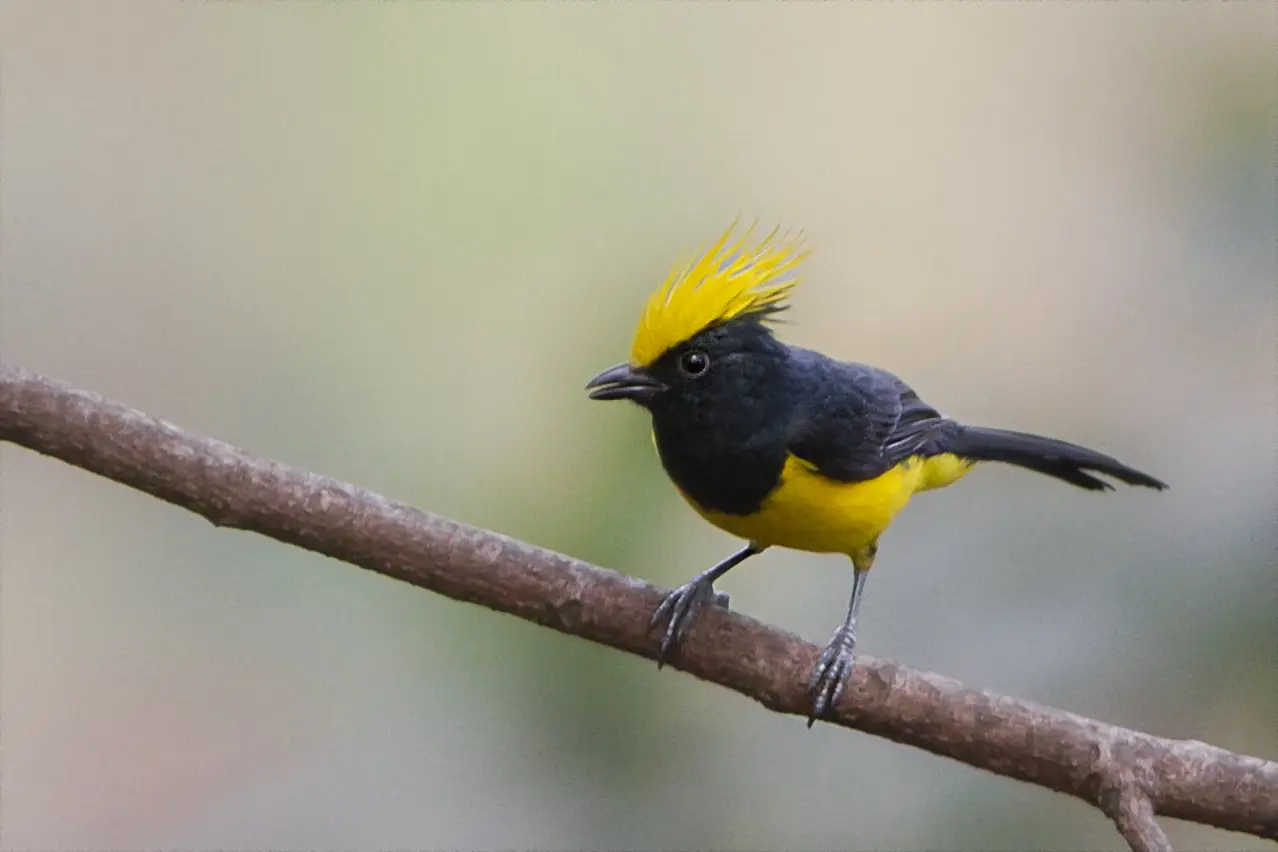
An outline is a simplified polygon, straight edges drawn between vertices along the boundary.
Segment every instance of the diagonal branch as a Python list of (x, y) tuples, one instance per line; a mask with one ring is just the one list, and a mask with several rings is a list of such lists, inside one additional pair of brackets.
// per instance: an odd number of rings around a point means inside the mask
[(1172, 852), (1172, 846), (1156, 820), (1152, 802), (1130, 768), (1125, 766), (1115, 771), (1111, 771), (1103, 783), (1099, 805), (1114, 822), (1120, 833), (1134, 852)]
[[(223, 442), (200, 437), (95, 394), (16, 368), (0, 365), (0, 439), (48, 455), (190, 510), (217, 525), (260, 533), (459, 600), (474, 603), (652, 659), (658, 644), (645, 628), (661, 592), (638, 580), (484, 530), (473, 528), (390, 500), (362, 488), (250, 455)], [(1152, 817), (1159, 814), (1278, 840), (1278, 763), (1229, 752), (1200, 742), (1164, 739), (1020, 700), (967, 687), (952, 679), (861, 655), (847, 691), (829, 721), (1081, 798), (1106, 812), (1134, 850), (1167, 850), (1171, 845)], [(701, 615), (673, 665), (695, 676), (739, 692), (778, 712), (807, 715), (806, 679), (819, 653), (815, 646), (739, 614), (712, 607)]]

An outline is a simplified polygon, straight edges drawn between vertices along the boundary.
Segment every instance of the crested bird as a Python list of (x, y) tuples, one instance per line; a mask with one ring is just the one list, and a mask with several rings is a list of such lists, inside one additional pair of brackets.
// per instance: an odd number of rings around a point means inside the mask
[(586, 386), (592, 400), (630, 400), (650, 413), (653, 439), (662, 466), (683, 499), (706, 521), (745, 542), (740, 549), (668, 594), (653, 614), (651, 628), (665, 625), (657, 659), (661, 667), (685, 637), (704, 604), (715, 599), (714, 583), (737, 565), (773, 546), (849, 557), (854, 571), (847, 612), (811, 672), (809, 727), (839, 702), (853, 668), (858, 615), (881, 536), (915, 493), (950, 487), (981, 462), (1004, 462), (1095, 492), (1113, 488), (1100, 474), (1131, 485), (1163, 490), (1166, 484), (1100, 452), (1052, 438), (1001, 429), (965, 425), (941, 414), (894, 374), (865, 364), (843, 361), (778, 340), (772, 326), (799, 280), (798, 269), (808, 254), (801, 241), (773, 234), (753, 242), (753, 227), (734, 241), (735, 222), (709, 249), (676, 266), (646, 303), (626, 362), (599, 373)]

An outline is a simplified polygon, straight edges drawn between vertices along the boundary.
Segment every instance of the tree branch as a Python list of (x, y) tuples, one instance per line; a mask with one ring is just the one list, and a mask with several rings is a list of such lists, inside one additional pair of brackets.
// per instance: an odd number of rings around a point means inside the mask
[[(255, 532), (460, 600), (477, 604), (651, 659), (658, 643), (645, 629), (662, 593), (648, 584), (532, 545), (436, 516), (349, 484), (252, 456), (228, 444), (196, 436), (122, 405), (14, 367), (0, 366), (0, 438), (132, 487), (199, 514), (217, 525)], [(1229, 752), (1200, 742), (1164, 739), (1009, 697), (969, 688), (952, 679), (861, 655), (845, 695), (828, 721), (948, 757), (992, 772), (1075, 796), (1105, 811), (1134, 850), (1168, 850), (1171, 845), (1153, 818), (1159, 814), (1278, 840), (1278, 763)], [(806, 681), (820, 650), (803, 640), (738, 614), (711, 607), (703, 612), (672, 665), (697, 677), (737, 691), (780, 713), (807, 715)]]

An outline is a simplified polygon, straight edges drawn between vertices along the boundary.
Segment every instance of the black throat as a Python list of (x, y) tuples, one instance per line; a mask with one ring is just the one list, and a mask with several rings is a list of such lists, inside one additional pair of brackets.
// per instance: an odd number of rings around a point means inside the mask
[(692, 443), (680, 440), (678, 428), (664, 428), (655, 421), (654, 428), (658, 449), (663, 466), (673, 482), (699, 506), (705, 509), (732, 515), (748, 515), (758, 510), (766, 498), (778, 486), (786, 455), (784, 443), (763, 447), (727, 447), (704, 442)]
[(677, 486), (701, 508), (733, 515), (746, 515), (758, 510), (767, 496), (778, 486), (787, 455), (789, 425), (793, 408), (788, 349), (756, 323), (718, 330), (688, 344), (708, 351), (714, 365), (704, 378), (688, 381), (650, 406), (656, 443), (665, 470)]

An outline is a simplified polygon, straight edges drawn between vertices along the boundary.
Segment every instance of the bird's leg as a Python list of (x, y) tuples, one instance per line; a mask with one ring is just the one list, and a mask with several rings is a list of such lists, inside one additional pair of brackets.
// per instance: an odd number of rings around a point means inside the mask
[[(658, 656), (658, 667), (663, 666), (672, 650), (683, 639), (703, 604), (716, 598), (712, 584), (738, 564), (763, 551), (766, 547), (752, 543), (696, 576), (687, 583), (669, 593), (655, 612), (650, 621), (650, 628), (668, 618), (668, 625), (663, 638)], [(727, 598), (723, 595), (722, 605), (726, 608)]]
[(837, 704), (844, 691), (854, 665), (853, 651), (856, 643), (855, 631), (858, 613), (869, 571), (877, 551), (877, 541), (852, 556), (854, 567), (854, 583), (850, 602), (844, 622), (834, 633), (813, 671), (809, 686), (812, 708), (807, 724), (809, 729), (816, 719), (822, 717)]

